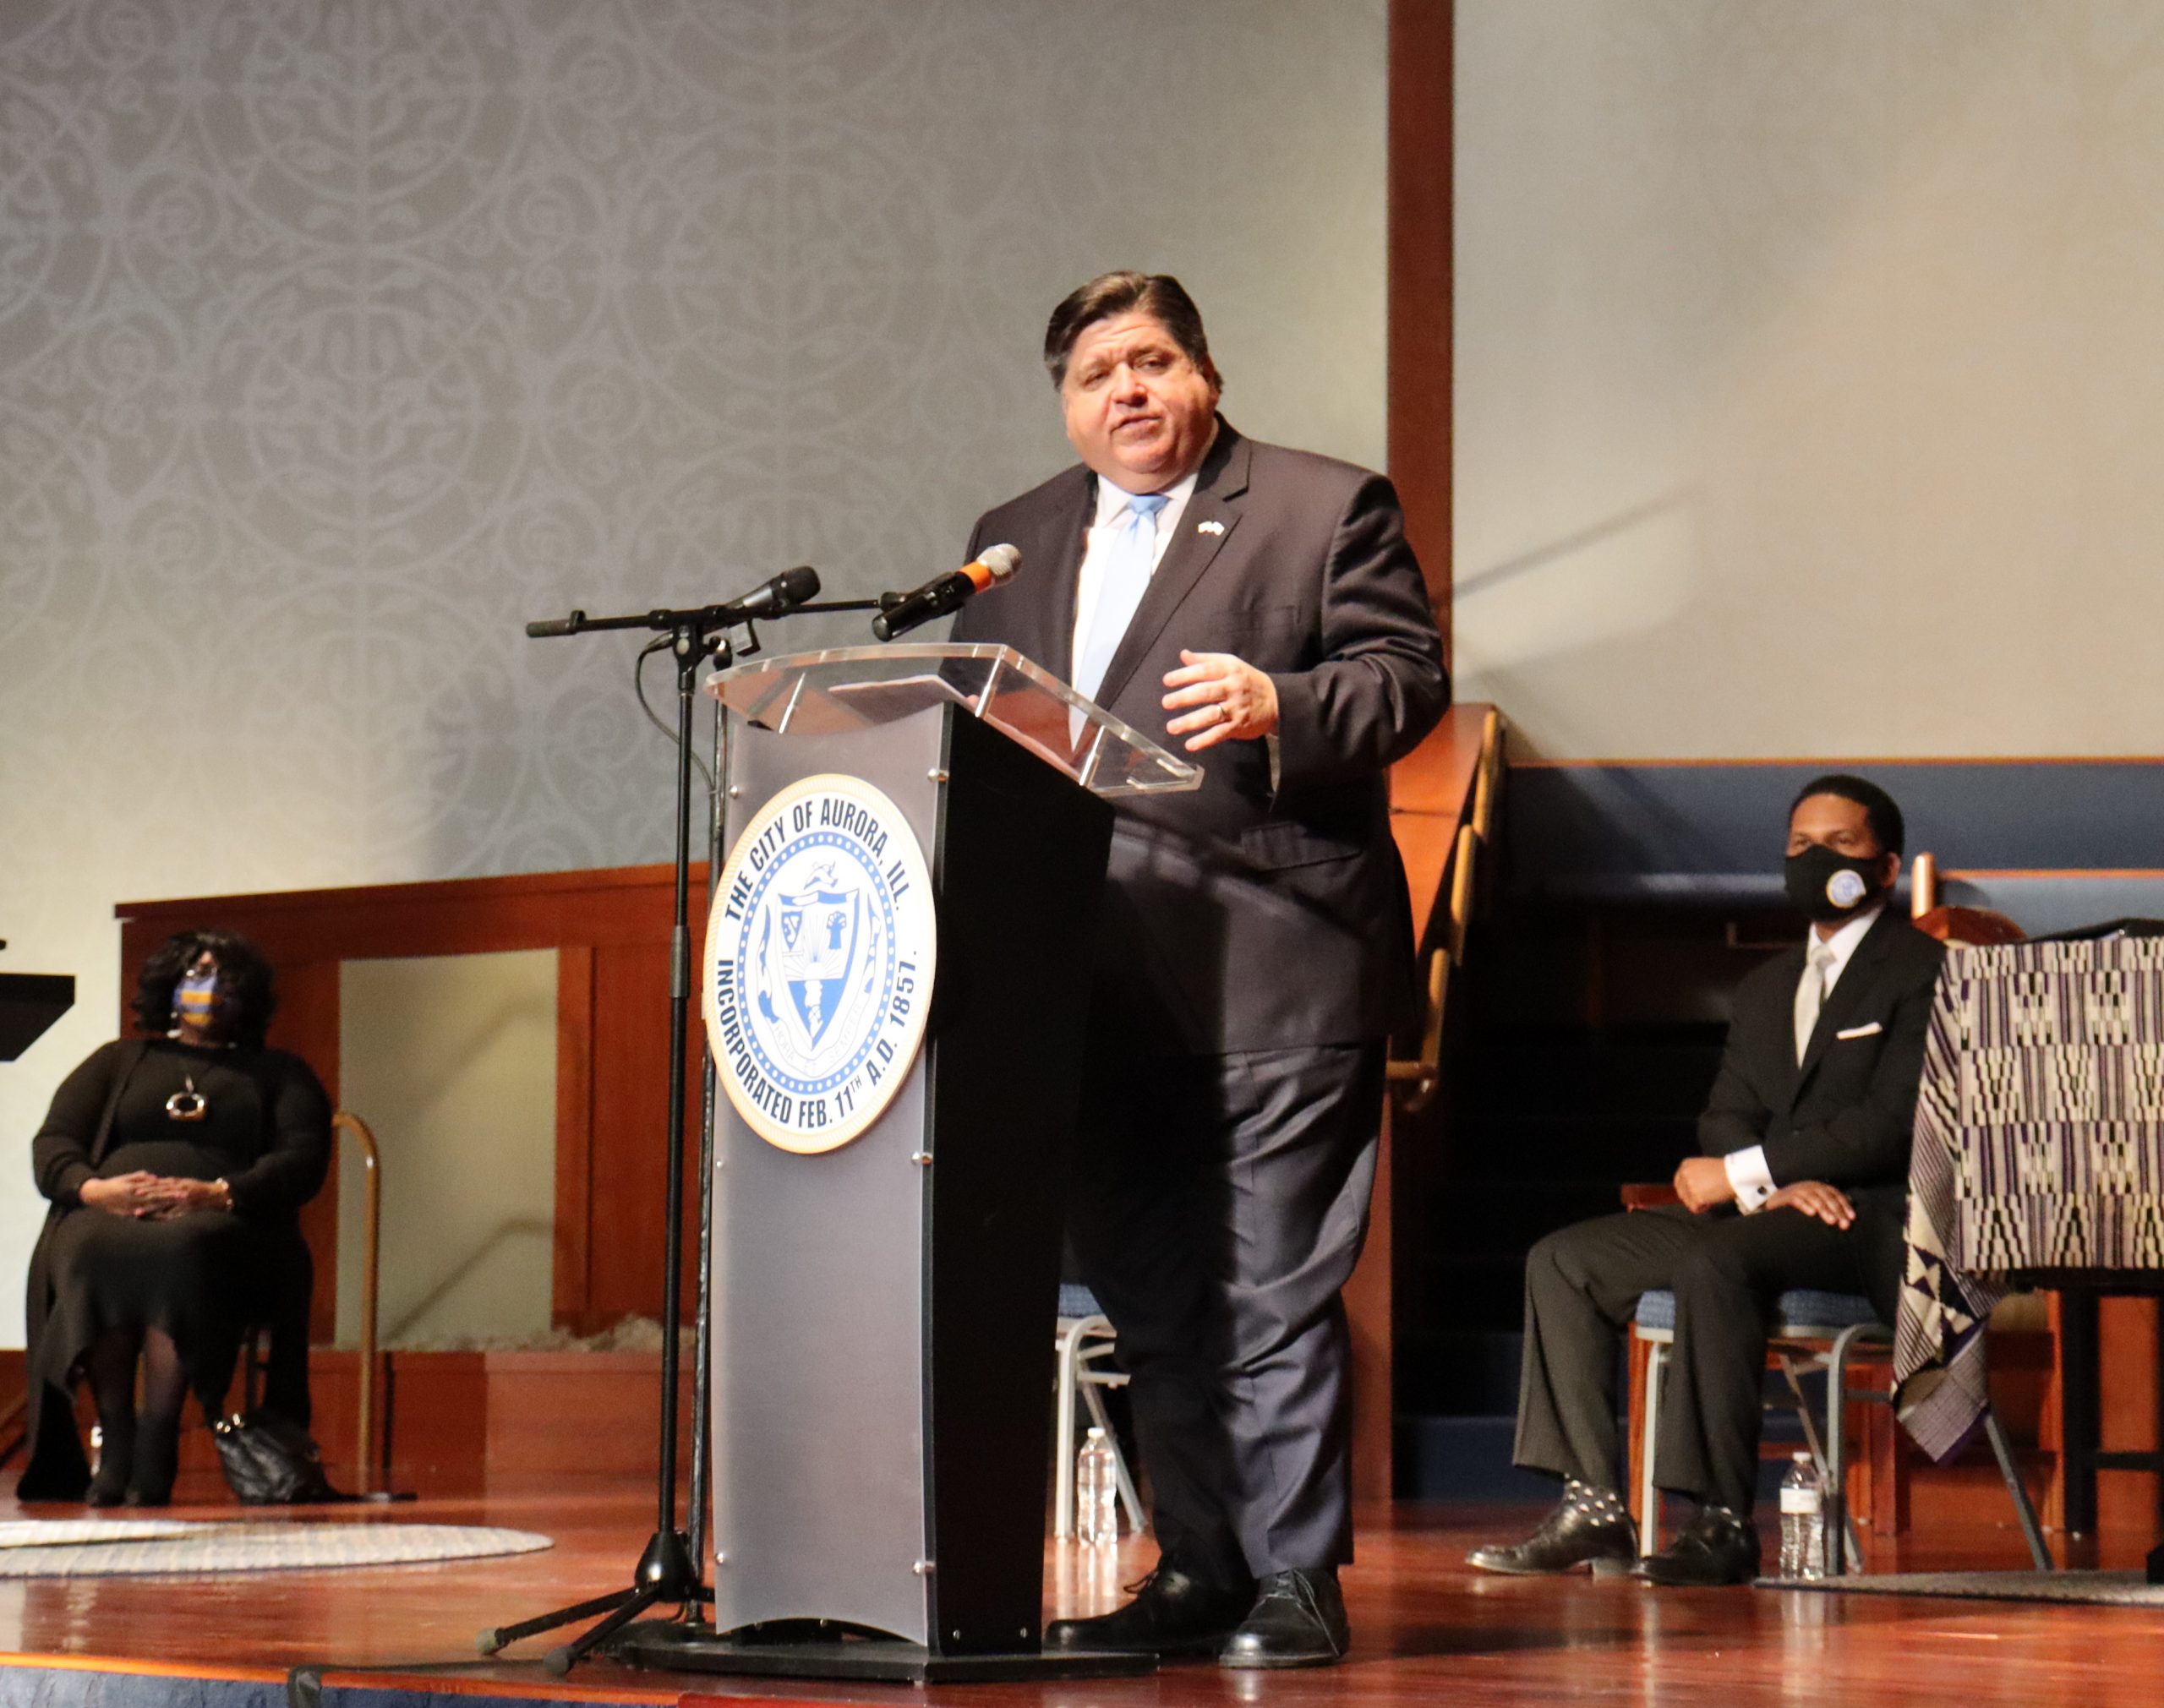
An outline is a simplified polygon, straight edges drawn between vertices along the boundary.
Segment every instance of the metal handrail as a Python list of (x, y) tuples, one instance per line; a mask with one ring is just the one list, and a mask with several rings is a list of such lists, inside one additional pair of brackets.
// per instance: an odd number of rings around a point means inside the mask
[(364, 1172), (364, 1233), (362, 1259), (357, 1453), (360, 1492), (371, 1492), (375, 1478), (376, 1381), (378, 1361), (381, 1200), (380, 1146), (365, 1121), (350, 1111), (338, 1110), (331, 1119), (334, 1130), (351, 1138), (359, 1149)]

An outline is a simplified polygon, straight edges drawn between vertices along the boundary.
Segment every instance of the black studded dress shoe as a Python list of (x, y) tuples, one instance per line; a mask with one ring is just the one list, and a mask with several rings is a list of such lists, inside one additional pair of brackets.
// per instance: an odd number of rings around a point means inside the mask
[(1637, 1559), (1637, 1532), (1619, 1494), (1613, 1491), (1571, 1482), (1562, 1500), (1532, 1535), (1516, 1544), (1483, 1546), (1468, 1554), (1467, 1562), (1482, 1571), (1515, 1575), (1544, 1575), (1567, 1573), (1589, 1563), (1597, 1575), (1624, 1572)]
[(1314, 1570), (1288, 1570), (1270, 1574), (1260, 1580), (1254, 1605), (1219, 1651), (1220, 1666), (1236, 1670), (1325, 1666), (1342, 1660), (1349, 1645), (1349, 1629), (1336, 1570), (1326, 1568)]
[(1762, 1549), (1757, 1531), (1748, 1518), (1721, 1505), (1703, 1505), (1667, 1548), (1639, 1561), (1633, 1574), (1662, 1586), (1720, 1586), (1749, 1583), (1759, 1574)]
[(1049, 1651), (1168, 1655), (1207, 1653), (1216, 1651), (1240, 1623), (1253, 1601), (1251, 1585), (1228, 1587), (1206, 1582), (1176, 1568), (1161, 1564), (1139, 1584), (1134, 1599), (1110, 1614), (1089, 1618), (1055, 1620), (1046, 1628), (1042, 1646)]

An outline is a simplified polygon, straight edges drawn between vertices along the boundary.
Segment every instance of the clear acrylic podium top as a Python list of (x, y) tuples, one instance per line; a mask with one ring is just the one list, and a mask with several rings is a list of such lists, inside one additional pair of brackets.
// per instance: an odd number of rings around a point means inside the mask
[(1012, 648), (999, 645), (934, 643), (848, 647), (781, 656), (733, 668), (708, 678), (705, 690), (746, 722), (782, 734), (829, 735), (883, 724), (942, 703), (962, 706), (1101, 797), (1185, 792), (1200, 786), (1201, 767), (1173, 755), (1079, 694)]

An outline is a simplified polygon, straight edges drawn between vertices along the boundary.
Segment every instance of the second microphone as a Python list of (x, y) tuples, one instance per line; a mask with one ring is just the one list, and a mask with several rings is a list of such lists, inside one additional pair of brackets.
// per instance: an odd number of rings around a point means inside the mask
[(988, 548), (974, 561), (958, 570), (945, 574), (911, 592), (872, 619), (872, 630), (877, 641), (887, 641), (958, 608), (965, 601), (1011, 578), (1020, 565), (1019, 550), (1009, 543)]

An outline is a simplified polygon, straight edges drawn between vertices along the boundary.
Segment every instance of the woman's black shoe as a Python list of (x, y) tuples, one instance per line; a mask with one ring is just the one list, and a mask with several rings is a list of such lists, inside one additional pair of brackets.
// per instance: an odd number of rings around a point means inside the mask
[(1230, 1589), (1207, 1583), (1173, 1567), (1161, 1565), (1141, 1583), (1134, 1600), (1110, 1614), (1088, 1618), (1057, 1620), (1046, 1628), (1043, 1647), (1056, 1651), (1165, 1655), (1213, 1652), (1241, 1623), (1254, 1598), (1252, 1585)]
[(1596, 1574), (1626, 1570), (1637, 1556), (1637, 1535), (1626, 1509), (1614, 1492), (1573, 1483), (1562, 1500), (1530, 1537), (1516, 1544), (1483, 1546), (1468, 1554), (1467, 1562), (1480, 1570), (1506, 1574), (1540, 1575), (1568, 1573), (1590, 1563)]
[(96, 1474), (93, 1476), (83, 1497), (86, 1504), (94, 1508), (109, 1508), (121, 1505), (128, 1496), (128, 1473), (124, 1467), (125, 1463), (107, 1456)]
[(1703, 1505), (1669, 1547), (1640, 1561), (1633, 1574), (1653, 1584), (1665, 1586), (1720, 1586), (1749, 1583), (1758, 1575), (1761, 1563), (1761, 1542), (1750, 1520), (1723, 1506)]

